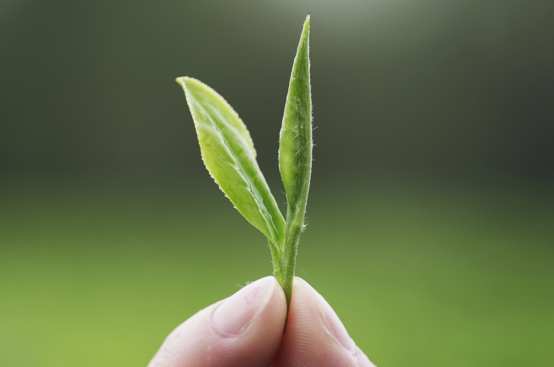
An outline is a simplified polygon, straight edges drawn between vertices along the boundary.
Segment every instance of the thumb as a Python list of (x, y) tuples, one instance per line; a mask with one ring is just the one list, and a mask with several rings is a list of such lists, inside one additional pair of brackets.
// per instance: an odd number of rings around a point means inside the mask
[(270, 366), (278, 349), (282, 337), (286, 315), (286, 303), (283, 291), (274, 277), (266, 277), (250, 284), (228, 298), (206, 308), (190, 318), (174, 330), (168, 337), (150, 363), (148, 367), (225, 367)]

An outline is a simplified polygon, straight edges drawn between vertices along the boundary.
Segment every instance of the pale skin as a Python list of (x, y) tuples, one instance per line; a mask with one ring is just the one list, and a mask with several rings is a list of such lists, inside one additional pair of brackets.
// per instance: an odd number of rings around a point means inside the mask
[(286, 329), (283, 334), (287, 312), (284, 292), (274, 277), (266, 277), (250, 284), (231, 296), (200, 311), (175, 329), (167, 338), (147, 367), (313, 367), (375, 367), (349, 336), (345, 328), (333, 310), (321, 295), (305, 281), (299, 278), (294, 279), (292, 296)]

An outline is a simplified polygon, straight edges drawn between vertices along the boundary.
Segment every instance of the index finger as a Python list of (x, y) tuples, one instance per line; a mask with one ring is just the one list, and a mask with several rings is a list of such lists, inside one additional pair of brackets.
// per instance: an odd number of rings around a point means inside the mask
[(361, 350), (357, 347), (334, 311), (321, 295), (305, 281), (295, 277), (286, 330), (274, 363), (272, 367), (352, 367), (356, 366), (375, 367)]

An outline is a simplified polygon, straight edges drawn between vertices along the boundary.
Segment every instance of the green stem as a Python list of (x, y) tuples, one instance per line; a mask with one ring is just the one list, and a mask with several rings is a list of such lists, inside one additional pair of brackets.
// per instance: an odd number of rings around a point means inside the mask
[[(283, 257), (280, 265), (282, 276), (281, 280), (278, 279), (284, 290), (287, 303), (287, 309), (290, 305), (293, 282), (295, 271), (296, 260), (299, 242), (304, 220), (305, 204), (303, 210), (287, 210), (287, 227), (285, 244)], [(293, 214), (300, 212), (301, 216)]]

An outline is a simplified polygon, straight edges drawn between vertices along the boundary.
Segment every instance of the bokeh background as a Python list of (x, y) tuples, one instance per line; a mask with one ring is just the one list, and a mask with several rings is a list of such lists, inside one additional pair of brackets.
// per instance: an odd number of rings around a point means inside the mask
[(145, 366), (171, 329), (202, 308), (237, 291), (241, 285), (271, 273), (270, 254), (263, 236), (236, 212), (205, 171), (183, 92), (173, 79), (185, 75), (196, 77), (220, 92), (240, 114), (253, 136), (261, 167), (279, 203), (286, 202), (277, 164), (278, 136), (291, 68), (305, 14), (312, 13), (311, 47), (315, 156), (307, 229), (301, 240), (297, 272), (329, 300), (357, 343), (379, 367), (554, 366), (554, 2), (545, 0), (446, 0), (194, 1), (58, 0), (29, 2), (2, 0), (0, 12), (0, 366)]

